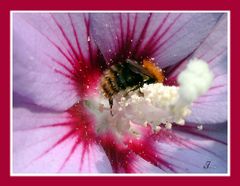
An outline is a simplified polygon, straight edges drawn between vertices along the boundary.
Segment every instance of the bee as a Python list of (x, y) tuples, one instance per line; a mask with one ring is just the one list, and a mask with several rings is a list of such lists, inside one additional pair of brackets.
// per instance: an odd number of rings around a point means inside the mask
[(127, 59), (126, 61), (122, 63), (118, 63), (113, 65), (108, 69), (104, 72), (100, 82), (100, 87), (101, 91), (103, 94), (109, 101), (110, 108), (112, 109), (113, 103), (113, 96), (120, 92), (121, 91), (129, 91), (127, 92), (133, 91), (141, 87), (145, 84), (149, 84), (158, 82), (162, 83), (164, 80), (164, 76), (162, 70), (154, 64), (152, 60), (148, 59), (144, 59), (141, 63), (137, 63), (139, 62), (133, 60)]

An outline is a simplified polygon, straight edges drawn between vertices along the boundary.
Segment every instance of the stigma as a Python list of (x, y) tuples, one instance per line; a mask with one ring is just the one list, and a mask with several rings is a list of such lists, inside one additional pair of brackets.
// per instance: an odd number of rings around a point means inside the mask
[[(121, 137), (127, 134), (135, 136), (142, 135), (138, 127), (150, 127), (153, 132), (158, 132), (163, 127), (167, 129), (171, 129), (173, 124), (180, 125), (184, 125), (186, 119), (191, 113), (191, 105), (195, 100), (209, 89), (213, 80), (213, 74), (210, 70), (207, 63), (205, 61), (198, 59), (191, 59), (184, 70), (179, 75), (177, 79), (179, 86), (169, 86), (165, 85), (161, 82), (158, 82), (150, 84), (145, 84), (137, 90), (131, 91), (127, 95), (123, 92), (119, 92), (113, 99), (113, 105), (111, 110), (113, 115), (108, 115), (105, 123), (109, 123), (108, 127), (100, 125), (100, 128), (109, 129)], [(100, 112), (104, 112), (106, 105), (101, 104)]]

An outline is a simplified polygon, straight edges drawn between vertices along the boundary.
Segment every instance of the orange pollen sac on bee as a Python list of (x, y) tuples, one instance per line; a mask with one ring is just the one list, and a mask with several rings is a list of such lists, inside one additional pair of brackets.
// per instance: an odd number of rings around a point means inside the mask
[(154, 64), (153, 60), (149, 59), (144, 59), (143, 62), (143, 67), (149, 71), (155, 78), (158, 81), (156, 82), (163, 83), (165, 77), (164, 76), (162, 69), (161, 69)]

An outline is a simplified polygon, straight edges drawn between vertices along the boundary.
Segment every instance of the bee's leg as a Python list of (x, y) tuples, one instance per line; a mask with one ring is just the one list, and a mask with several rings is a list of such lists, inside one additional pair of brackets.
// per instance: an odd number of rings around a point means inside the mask
[(135, 86), (135, 87), (125, 92), (124, 95), (125, 97), (128, 96), (129, 93), (138, 89), (139, 87), (140, 86)]
[(135, 86), (131, 89), (126, 92), (124, 96), (126, 96), (131, 92), (135, 91), (135, 90), (139, 89), (140, 92), (140, 88), (144, 85), (142, 83), (140, 84)]
[(138, 95), (143, 96), (145, 95), (141, 92), (140, 87), (141, 89), (142, 85), (138, 85), (140, 86), (137, 86), (130, 90), (129, 92), (132, 91), (138, 90)]
[(140, 88), (139, 86), (138, 92), (140, 96), (144, 97), (144, 93), (140, 90)]
[(113, 99), (111, 98), (109, 98), (110, 111), (110, 112), (113, 117), (112, 109), (113, 103)]

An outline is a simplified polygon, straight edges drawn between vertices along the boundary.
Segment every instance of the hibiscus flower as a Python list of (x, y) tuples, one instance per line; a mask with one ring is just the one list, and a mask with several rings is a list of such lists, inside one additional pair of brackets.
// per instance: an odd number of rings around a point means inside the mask
[[(89, 13), (13, 13), (13, 151), (13, 173), (227, 173), (227, 167), (227, 15), (218, 13)], [(100, 82), (104, 80), (107, 71), (118, 64), (124, 64), (128, 61), (138, 65), (145, 63), (141, 67), (147, 68), (146, 64), (162, 75), (164, 80), (149, 84), (145, 83), (136, 90), (120, 91), (113, 96), (112, 109), (108, 103), (109, 99), (102, 94)], [(126, 77), (134, 78), (130, 74)]]

